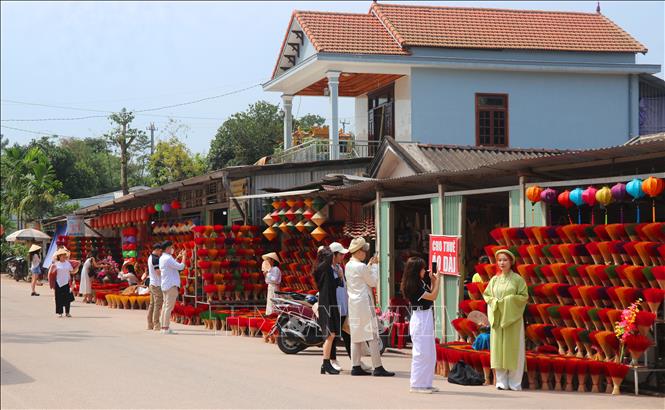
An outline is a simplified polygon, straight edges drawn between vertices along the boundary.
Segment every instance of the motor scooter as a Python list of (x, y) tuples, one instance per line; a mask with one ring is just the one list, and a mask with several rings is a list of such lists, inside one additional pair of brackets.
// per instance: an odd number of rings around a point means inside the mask
[(22, 257), (12, 256), (4, 260), (7, 270), (8, 275), (16, 280), (17, 282), (21, 280), (30, 280), (28, 273), (26, 260)]

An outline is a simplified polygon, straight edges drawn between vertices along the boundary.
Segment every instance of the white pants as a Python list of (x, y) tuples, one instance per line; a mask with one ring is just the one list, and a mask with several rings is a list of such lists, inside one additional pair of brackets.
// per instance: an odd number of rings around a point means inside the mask
[(496, 388), (515, 390), (517, 391), (522, 390), (522, 382), (524, 374), (525, 352), (524, 327), (520, 326), (520, 342), (517, 366), (517, 370), (495, 369), (496, 375)]
[(412, 357), (410, 383), (411, 388), (425, 388), (432, 387), (434, 376), (436, 361), (436, 355), (433, 318), (432, 309), (426, 310), (413, 310), (409, 324), (409, 331), (412, 343)]
[(372, 364), (375, 369), (382, 366), (382, 363), (380, 353), (380, 348), (378, 336), (375, 335), (373, 339), (369, 341), (355, 342), (351, 342), (351, 357), (353, 366), (361, 366), (361, 357), (365, 347), (366, 342), (369, 346), (370, 353), (372, 361)]
[(267, 292), (266, 311), (266, 315), (268, 316), (272, 314), (273, 313), (274, 303), (271, 299), (276, 297), (275, 291), (279, 291), (280, 287), (276, 284), (268, 284)]

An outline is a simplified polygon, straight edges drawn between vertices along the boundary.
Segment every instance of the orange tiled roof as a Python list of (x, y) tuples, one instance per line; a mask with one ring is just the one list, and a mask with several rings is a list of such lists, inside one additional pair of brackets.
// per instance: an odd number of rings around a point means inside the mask
[(381, 4), (374, 3), (369, 10), (376, 14), (399, 41), (402, 46), (493, 49), (517, 49), (602, 52), (647, 52), (644, 46), (606, 17), (597, 13), (563, 12), (520, 10), (468, 8)]
[(376, 54), (408, 54), (386, 30), (379, 19), (369, 14), (303, 11), (295, 11), (294, 15), (318, 52), (347, 53)]

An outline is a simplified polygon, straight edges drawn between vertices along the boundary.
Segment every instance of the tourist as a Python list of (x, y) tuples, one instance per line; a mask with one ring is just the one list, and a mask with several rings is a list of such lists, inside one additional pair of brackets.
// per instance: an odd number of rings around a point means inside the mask
[(55, 292), (56, 313), (60, 318), (63, 317), (63, 309), (66, 317), (71, 317), (70, 310), (70, 304), (75, 298), (71, 290), (72, 276), (76, 271), (76, 267), (79, 263), (76, 261), (69, 261), (70, 252), (66, 249), (62, 248), (56, 251), (54, 255), (55, 260), (49, 268), (49, 280), (50, 286)]
[(119, 272), (117, 278), (122, 281), (125, 280), (128, 282), (129, 286), (133, 286), (137, 285), (139, 281), (135, 271), (135, 267), (133, 263), (129, 262), (125, 262), (122, 268), (121, 272)]
[[(348, 249), (345, 249), (342, 244), (336, 242), (332, 242), (329, 247), (333, 254), (333, 265), (334, 275), (337, 282), (336, 294), (340, 317), (340, 330), (347, 354), (351, 358), (351, 338), (348, 332), (348, 323), (346, 323), (346, 330), (344, 325), (346, 321), (348, 313), (348, 296), (346, 288), (346, 281), (344, 277), (344, 271), (343, 264), (345, 256), (348, 254)], [(337, 370), (342, 371), (337, 359), (336, 343), (333, 343), (330, 357), (332, 366)]]
[[(378, 266), (378, 256), (374, 256), (369, 260), (369, 267), (364, 263), (369, 247), (363, 237), (353, 238), (348, 251), (353, 255), (346, 266), (346, 276), (349, 301), (348, 316), (351, 338), (351, 352), (353, 367), (351, 374), (355, 376), (367, 375), (382, 376), (394, 376), (394, 373), (386, 371), (383, 367), (381, 362), (378, 329), (378, 323), (376, 315), (372, 289), (377, 286), (379, 277)], [(361, 366), (361, 356), (365, 342), (369, 344), (370, 352), (374, 369), (372, 373), (365, 371)]]
[[(475, 272), (472, 278), (471, 282), (474, 283), (479, 283), (483, 282), (482, 276), (481, 276), (479, 272)], [(488, 257), (484, 255), (480, 256), (478, 260), (478, 264), (486, 264), (490, 262)]]
[(421, 257), (412, 257), (407, 260), (400, 288), (402, 295), (409, 300), (411, 307), (411, 313), (409, 325), (409, 332), (412, 343), (412, 355), (410, 385), (410, 392), (415, 393), (431, 393), (439, 390), (432, 386), (436, 362), (436, 354), (434, 332), (434, 321), (432, 306), (439, 293), (439, 274), (429, 271), (430, 287), (426, 282), (426, 263)]
[(35, 289), (38, 281), (41, 276), (41, 261), (40, 254), (41, 248), (39, 245), (33, 244), (29, 250), (29, 258), (31, 265), (30, 271), (32, 275), (31, 282), (31, 296), (39, 296)]
[(321, 367), (321, 374), (339, 374), (340, 371), (331, 366), (330, 356), (336, 336), (340, 331), (340, 316), (336, 297), (337, 282), (333, 270), (333, 253), (329, 247), (324, 247), (318, 251), (313, 274), (319, 290), (318, 309), (318, 322), (325, 340), (323, 346), (323, 363)]
[(97, 262), (97, 256), (95, 252), (93, 252), (90, 257), (87, 258), (84, 263), (81, 270), (81, 277), (79, 287), (79, 294), (83, 295), (82, 303), (94, 303), (92, 295), (92, 280), (95, 275), (95, 270), (105, 265)]
[(172, 255), (175, 251), (172, 241), (165, 241), (162, 245), (163, 252), (159, 260), (159, 267), (161, 279), (161, 288), (163, 295), (163, 301), (161, 317), (161, 332), (164, 334), (176, 334), (170, 327), (170, 317), (178, 295), (180, 284), (181, 286), (179, 271), (185, 268), (183, 261), (186, 254), (184, 249), (181, 251), (175, 260)]
[[(149, 255), (147, 263), (150, 300), (147, 313), (147, 322), (148, 320), (147, 330), (153, 330), (157, 331), (161, 329), (160, 317), (163, 301), (163, 295), (161, 287), (161, 279), (159, 265), (161, 255), (163, 251), (161, 243), (155, 242), (152, 246), (152, 253)], [(145, 281), (145, 273), (143, 278)]]
[(488, 316), (491, 328), (490, 335), (491, 368), (495, 369), (497, 390), (520, 390), (523, 377), (525, 360), (525, 345), (523, 315), (528, 298), (528, 288), (522, 277), (512, 271), (512, 266), (515, 262), (515, 255), (507, 249), (501, 249), (496, 252), (495, 256), (498, 267), (498, 272), (490, 281), (483, 295), (488, 307)]
[(267, 317), (273, 314), (274, 304), (272, 300), (275, 296), (275, 292), (279, 291), (281, 282), (281, 271), (279, 267), (280, 260), (276, 252), (272, 252), (262, 256), (264, 263), (267, 263), (271, 266), (265, 275), (265, 281), (268, 286), (267, 290), (266, 313)]

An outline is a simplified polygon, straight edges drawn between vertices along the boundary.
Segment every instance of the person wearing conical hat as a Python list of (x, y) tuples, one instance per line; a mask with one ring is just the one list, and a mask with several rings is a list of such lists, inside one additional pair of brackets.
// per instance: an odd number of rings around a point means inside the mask
[(275, 292), (279, 291), (281, 282), (281, 271), (279, 268), (280, 261), (276, 252), (271, 252), (261, 256), (265, 264), (266, 262), (270, 267), (265, 275), (265, 281), (268, 285), (267, 294), (266, 311), (266, 315), (270, 316), (273, 312), (274, 304), (272, 300), (275, 296)]
[(37, 282), (41, 276), (41, 259), (40, 255), (41, 251), (41, 247), (37, 244), (33, 244), (30, 248), (28, 252), (31, 265), (30, 271), (32, 275), (31, 286), (31, 296), (39, 296), (35, 289)]
[(525, 344), (523, 314), (528, 300), (528, 288), (523, 278), (512, 270), (516, 257), (510, 250), (502, 249), (495, 253), (499, 273), (492, 277), (483, 294), (484, 299), (488, 307), (488, 316), (491, 328), (490, 335), (491, 368), (496, 370), (496, 387), (500, 390), (520, 390), (523, 377), (525, 360)]

